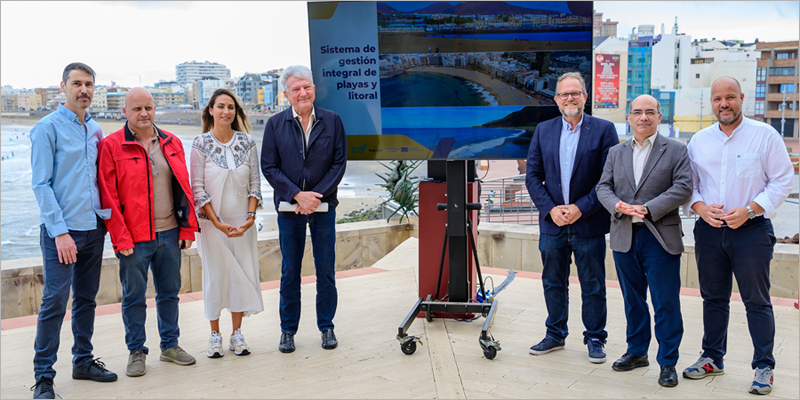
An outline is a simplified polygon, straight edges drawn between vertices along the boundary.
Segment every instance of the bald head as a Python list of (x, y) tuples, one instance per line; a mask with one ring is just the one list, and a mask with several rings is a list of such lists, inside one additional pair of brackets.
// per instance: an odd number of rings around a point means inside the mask
[(128, 121), (128, 127), (137, 134), (149, 138), (153, 131), (152, 128), (155, 117), (155, 105), (153, 97), (146, 89), (138, 87), (131, 90), (125, 95), (125, 105), (122, 110)]
[(148, 99), (153, 101), (153, 98), (149, 91), (141, 87), (136, 87), (127, 92), (125, 96), (125, 103), (128, 104), (131, 99), (144, 99), (144, 100)]
[(712, 84), (712, 92), (714, 91), (714, 87), (718, 85), (732, 85), (736, 87), (737, 93), (741, 93), (741, 86), (739, 81), (732, 77), (728, 76), (724, 76), (716, 79)]
[(630, 109), (633, 110), (637, 108), (644, 110), (647, 109), (653, 109), (657, 111), (660, 110), (659, 104), (657, 100), (653, 96), (649, 95), (640, 95), (634, 99), (631, 103)]
[(632, 131), (637, 140), (643, 139), (649, 137), (657, 131), (658, 125), (661, 121), (662, 117), (659, 102), (653, 96), (647, 95), (640, 95), (631, 102), (630, 108), (630, 112), (628, 116), (628, 121)]

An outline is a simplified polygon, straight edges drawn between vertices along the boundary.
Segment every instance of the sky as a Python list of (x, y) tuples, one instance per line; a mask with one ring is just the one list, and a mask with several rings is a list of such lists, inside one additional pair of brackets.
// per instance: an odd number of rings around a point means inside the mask
[(620, 1), (594, 1), (595, 12), (603, 13), (603, 20), (610, 19), (618, 22), (617, 36), (626, 38), (631, 34), (631, 29), (639, 25), (654, 25), (656, 36), (660, 33), (661, 24), (665, 24), (665, 32), (669, 34), (678, 16), (679, 33), (684, 33), (694, 39), (741, 40), (751, 44), (757, 37), (761, 42), (780, 41), (796, 41), (800, 36), (800, 2), (796, 1), (650, 1), (642, 2)]
[(64, 66), (75, 61), (82, 61), (95, 69), (97, 84), (110, 85), (113, 80), (119, 85), (131, 87), (143, 85), (150, 85), (160, 80), (175, 80), (175, 66), (186, 61), (209, 61), (225, 64), (235, 78), (247, 72), (263, 72), (296, 64), (310, 64), (306, 2), (280, 1), (117, 2), (73, 2), (1, 1), (0, 6), (0, 83), (18, 88), (44, 87), (59, 84)]
[[(64, 66), (75, 61), (85, 62), (97, 71), (97, 84), (108, 85), (113, 81), (122, 86), (152, 85), (160, 80), (175, 80), (175, 65), (187, 61), (209, 61), (224, 64), (231, 70), (232, 77), (240, 77), (246, 72), (263, 72), (296, 64), (309, 65), (307, 5), (300, 1), (255, 1), (233, 2), (214, 1), (130, 2), (77, 2), (1, 1), (0, 6), (0, 84), (22, 89), (58, 85)], [(604, 19), (619, 21), (618, 36), (627, 37), (632, 27), (642, 24), (655, 25), (657, 35), (663, 22), (668, 33), (678, 15), (679, 31), (697, 39), (706, 38), (771, 41), (797, 40), (800, 35), (800, 1), (719, 1), (665, 2), (595, 1), (595, 10), (604, 13)]]

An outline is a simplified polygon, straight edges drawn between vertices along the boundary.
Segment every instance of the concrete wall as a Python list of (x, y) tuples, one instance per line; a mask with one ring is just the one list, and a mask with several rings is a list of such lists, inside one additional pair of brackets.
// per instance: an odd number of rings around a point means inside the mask
[[(413, 218), (412, 223), (402, 225), (381, 220), (337, 225), (336, 254), (336, 271), (369, 267), (393, 250), (409, 237), (418, 237), (418, 225)], [(536, 272), (542, 272), (541, 256), (538, 249), (539, 227), (481, 222), (479, 226), (478, 249), (480, 266)], [(42, 294), (42, 266), (39, 258), (2, 261), (1, 288), (2, 319), (36, 314), (39, 310)], [(797, 299), (800, 292), (798, 288), (798, 244), (776, 244), (771, 266), (772, 296)], [(260, 281), (272, 281), (280, 279), (281, 257), (277, 232), (267, 232), (259, 234)], [(109, 249), (103, 259), (100, 288), (97, 298), (98, 305), (120, 303), (122, 294), (118, 274), (118, 261)], [(202, 263), (195, 247), (184, 252), (181, 269), (182, 283), (181, 293), (202, 291)], [(698, 288), (697, 270), (692, 239), (683, 239), (686, 249), (681, 258), (681, 278), (683, 287)], [(302, 271), (303, 276), (314, 275), (310, 238), (308, 237)], [(606, 272), (608, 280), (618, 280), (611, 250), (606, 249)], [(149, 277), (147, 297), (152, 298), (156, 295)], [(574, 263), (570, 275), (578, 276)], [(737, 283), (733, 281), (733, 291), (738, 292)], [(439, 258), (440, 253), (431, 256)]]
[[(416, 236), (415, 225), (401, 225), (380, 220), (337, 225), (336, 244), (336, 270), (340, 271), (371, 266), (412, 235)], [(1, 319), (37, 314), (41, 303), (43, 283), (41, 258), (28, 258), (14, 260), (2, 261), (2, 270), (0, 276)], [(262, 282), (280, 279), (282, 260), (277, 231), (259, 233), (258, 242), (260, 277)], [(111, 304), (121, 302), (122, 291), (119, 276), (119, 263), (112, 250), (106, 250), (102, 264), (100, 288), (96, 298), (98, 305)], [(202, 263), (195, 244), (191, 249), (183, 251), (181, 267), (182, 286), (180, 293), (202, 291)], [(305, 252), (301, 275), (305, 276), (314, 274), (314, 268), (310, 235), (306, 241)], [(147, 298), (155, 298), (155, 292), (152, 281), (152, 273), (148, 272)]]

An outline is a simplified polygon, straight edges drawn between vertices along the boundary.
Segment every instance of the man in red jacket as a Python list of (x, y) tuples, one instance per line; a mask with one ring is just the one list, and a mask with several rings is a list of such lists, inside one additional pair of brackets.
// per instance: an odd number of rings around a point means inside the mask
[(120, 278), (123, 290), (122, 313), (126, 333), (125, 340), (130, 353), (126, 372), (127, 376), (143, 376), (146, 371), (145, 361), (148, 350), (145, 344), (146, 297), (148, 267), (152, 269), (155, 290), (161, 353), (160, 360), (185, 365), (195, 364), (195, 359), (178, 346), (178, 295), (181, 285), (181, 249), (190, 248), (198, 228), (183, 147), (180, 140), (175, 136), (154, 126), (155, 104), (152, 95), (144, 88), (134, 88), (126, 94), (123, 111), (128, 120), (124, 128), (103, 139), (99, 145), (99, 178), (102, 206), (111, 209), (111, 217), (106, 223), (120, 266)]

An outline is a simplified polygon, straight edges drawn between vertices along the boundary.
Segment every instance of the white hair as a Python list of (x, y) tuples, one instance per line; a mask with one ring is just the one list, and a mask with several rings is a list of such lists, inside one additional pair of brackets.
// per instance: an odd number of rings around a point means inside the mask
[(286, 68), (280, 76), (279, 81), (280, 86), (286, 90), (286, 84), (287, 80), (291, 77), (295, 77), (301, 79), (308, 79), (312, 85), (314, 84), (311, 70), (307, 67), (302, 65), (294, 65)]

